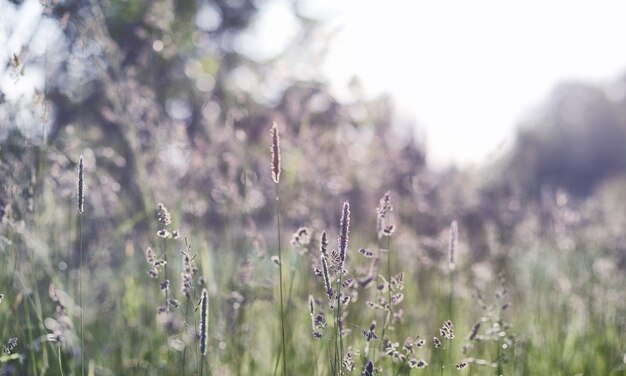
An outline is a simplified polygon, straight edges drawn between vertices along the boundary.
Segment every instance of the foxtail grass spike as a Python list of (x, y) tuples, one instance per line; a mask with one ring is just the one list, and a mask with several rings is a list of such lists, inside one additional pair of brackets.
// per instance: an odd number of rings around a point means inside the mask
[(205, 287), (202, 292), (201, 299), (201, 310), (200, 339), (199, 348), (202, 356), (205, 356), (207, 352), (208, 332), (208, 293)]
[(276, 122), (274, 122), (271, 131), (271, 143), (272, 141), (271, 152), (272, 156), (271, 161), (272, 162), (271, 167), (272, 178), (274, 183), (278, 184), (280, 177), (281, 164), (280, 145), (280, 139), (278, 131), (278, 127)]
[(377, 226), (378, 238), (380, 239), (384, 236), (390, 236), (393, 231), (393, 225), (385, 225), (386, 220), (390, 214), (393, 210), (393, 207), (391, 203), (390, 191), (387, 191), (379, 201), (379, 206), (377, 209)]
[(323, 276), (324, 283), (327, 295), (328, 295), (330, 301), (331, 300), (332, 301), (334, 293), (330, 280), (329, 270), (326, 256), (325, 254), (321, 254), (321, 261)]
[(456, 257), (458, 245), (458, 225), (456, 221), (453, 221), (450, 226), (449, 243), (449, 264), (450, 270), (454, 270), (456, 265)]
[(83, 214), (84, 204), (84, 169), (83, 156), (81, 155), (79, 159), (78, 172), (78, 210), (79, 214)]
[(341, 266), (340, 273), (342, 272), (346, 261), (346, 254), (348, 246), (349, 238), (350, 212), (350, 205), (347, 200), (343, 205), (341, 217), (340, 222), (340, 230), (338, 242), (341, 262)]
[(327, 236), (325, 231), (323, 231), (322, 234), (321, 238), (320, 251), (322, 255), (327, 256), (327, 251), (328, 243)]

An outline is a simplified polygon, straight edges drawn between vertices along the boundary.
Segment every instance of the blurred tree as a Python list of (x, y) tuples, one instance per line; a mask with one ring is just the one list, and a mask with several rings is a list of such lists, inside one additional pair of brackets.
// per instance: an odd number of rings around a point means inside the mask
[[(125, 217), (144, 223), (151, 216), (153, 204), (164, 196), (177, 201), (183, 215), (216, 230), (241, 219), (242, 214), (271, 219), (271, 207), (264, 198), (269, 185), (266, 179), (267, 130), (274, 119), (285, 125), (281, 130), (286, 147), (291, 146), (295, 161), (316, 161), (314, 166), (296, 162), (285, 167), (294, 173), (291, 187), (283, 193), (286, 200), (310, 192), (310, 206), (324, 208), (329, 194), (353, 199), (355, 213), (368, 211), (376, 205), (378, 193), (394, 187), (410, 200), (410, 181), (424, 170), (425, 158), (422, 147), (412, 140), (399, 144), (391, 129), (393, 105), (387, 97), (369, 99), (355, 93), (351, 100), (341, 102), (333, 96), (317, 68), (325, 52), (329, 36), (321, 31), (318, 22), (303, 13), (300, 2), (285, 2), (296, 25), (284, 48), (272, 56), (258, 57), (242, 46), (244, 34), (258, 32), (258, 21), (266, 2), (249, 0), (157, 1), (102, 1), (83, 0), (39, 3), (29, 0), (20, 5), (6, 5), (15, 11), (28, 6), (42, 13), (30, 38), (24, 41), (29, 52), (21, 55), (20, 65), (28, 71), (42, 69), (45, 79), (39, 94), (49, 116), (31, 117), (32, 123), (40, 123), (41, 135), (30, 142), (43, 144), (49, 156), (60, 152), (61, 170), (74, 166), (78, 154), (91, 149), (98, 178), (116, 182), (121, 187), (115, 192), (125, 204), (109, 207), (102, 221)], [(0, 118), (22, 131), (26, 122), (13, 114), (26, 108), (25, 101), (13, 101), (16, 111), (0, 112)], [(354, 164), (376, 166), (382, 172), (376, 179), (354, 170)], [(291, 215), (299, 222), (312, 210), (294, 204)], [(8, 24), (8, 35), (19, 33), (17, 22)], [(332, 222), (334, 211), (324, 216), (325, 221)], [(178, 188), (183, 186), (188, 194), (181, 195)]]
[(609, 99), (603, 88), (577, 83), (561, 84), (555, 91), (547, 104), (536, 116), (519, 130), (517, 141), (506, 167), (508, 174), (520, 187), (525, 195), (540, 198), (542, 186), (547, 185), (557, 188), (563, 188), (576, 195), (588, 195), (600, 182), (609, 177), (626, 172), (626, 121), (620, 104)]

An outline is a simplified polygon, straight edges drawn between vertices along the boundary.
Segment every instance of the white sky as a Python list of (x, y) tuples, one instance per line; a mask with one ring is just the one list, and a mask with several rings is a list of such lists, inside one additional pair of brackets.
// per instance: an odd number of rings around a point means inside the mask
[(531, 108), (545, 100), (556, 83), (568, 79), (604, 82), (618, 77), (626, 68), (626, 21), (626, 2), (618, 1), (527, 0), (518, 2), (499, 0), (418, 1), (404, 0), (313, 0), (308, 2), (309, 12), (327, 17), (342, 28), (332, 45), (324, 70), (340, 93), (351, 76), (358, 75), (369, 93), (389, 92), (405, 112), (409, 111), (426, 134), (429, 162), (437, 167), (452, 163), (465, 165), (483, 161), (501, 145), (512, 141), (515, 127)]

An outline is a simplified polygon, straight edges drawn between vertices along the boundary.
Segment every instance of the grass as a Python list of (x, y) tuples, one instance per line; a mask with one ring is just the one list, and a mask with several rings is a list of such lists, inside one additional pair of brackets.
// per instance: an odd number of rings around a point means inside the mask
[[(153, 198), (146, 198), (160, 214), (156, 217), (134, 212), (132, 218), (109, 220), (106, 206), (90, 212), (88, 222), (71, 216), (66, 205), (56, 205), (54, 180), (47, 181), (36, 194), (40, 203), (26, 217), (8, 216), (2, 221), (0, 291), (6, 295), (0, 306), (1, 338), (6, 347), (0, 362), (7, 372), (43, 375), (90, 373), (103, 374), (273, 375), (281, 367), (283, 375), (367, 374), (370, 362), (378, 374), (404, 375), (501, 374), (623, 374), (626, 348), (626, 311), (623, 271), (607, 251), (573, 232), (569, 244), (554, 237), (519, 237), (505, 250), (496, 251), (483, 260), (472, 260), (468, 251), (471, 234), (458, 222), (459, 238), (448, 236), (448, 227), (441, 226), (435, 255), (429, 253), (426, 240), (414, 237), (403, 215), (396, 215), (388, 237), (370, 224), (381, 220), (383, 230), (393, 222), (370, 202), (346, 201), (337, 219), (337, 206), (344, 198), (331, 197), (302, 216), (293, 213), (309, 203), (293, 201), (292, 167), (285, 170), (281, 184), (281, 206), (276, 205), (276, 221), (245, 213), (244, 204), (223, 214), (229, 225), (190, 219), (185, 199), (163, 194), (172, 205), (172, 216)], [(79, 219), (79, 255), (68, 252), (72, 244), (72, 218)], [(106, 201), (95, 181), (88, 198), (123, 206), (129, 202)], [(303, 237), (307, 240), (284, 242), (282, 228)], [(451, 319), (455, 336), (441, 336), (440, 329)], [(187, 273), (191, 275), (188, 295), (178, 291)], [(52, 282), (59, 290), (57, 301), (46, 294)], [(268, 255), (278, 251), (279, 273)], [(337, 243), (322, 235), (322, 230), (338, 234)], [(19, 345), (9, 350), (5, 342), (17, 336)], [(313, 269), (323, 270), (325, 262), (328, 275), (326, 282)], [(153, 249), (153, 260), (146, 260), (146, 247)], [(156, 281), (146, 272), (154, 267), (158, 273)], [(169, 280), (171, 288), (159, 289), (162, 281)], [(434, 347), (433, 337), (441, 339), (442, 347)], [(180, 187), (179, 197), (186, 197), (186, 187)], [(184, 237), (174, 237), (174, 224)], [(78, 268), (70, 261), (80, 257)], [(278, 198), (278, 178), (273, 183)], [(186, 266), (185, 255), (195, 266)], [(224, 201), (225, 210), (234, 202)], [(159, 305), (167, 312), (157, 314)], [(90, 172), (90, 181), (99, 177)], [(469, 338), (478, 322), (476, 334)], [(171, 303), (179, 297), (182, 304)], [(289, 288), (283, 296), (283, 284)]]

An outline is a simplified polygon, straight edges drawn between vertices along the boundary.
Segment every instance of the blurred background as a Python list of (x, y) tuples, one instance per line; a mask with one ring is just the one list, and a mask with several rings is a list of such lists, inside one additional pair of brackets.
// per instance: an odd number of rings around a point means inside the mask
[[(0, 15), (3, 70), (0, 79), (0, 139), (5, 144), (62, 151), (67, 163), (75, 164), (77, 155), (84, 151), (114, 189), (109, 194), (135, 197), (131, 204), (145, 210), (160, 181), (220, 190), (225, 196), (246, 191), (240, 176), (252, 173), (252, 178), (264, 182), (263, 158), (270, 121), (278, 120), (289, 148), (300, 157), (285, 168), (295, 185), (310, 182), (337, 195), (360, 197), (359, 192), (375, 195), (388, 188), (414, 200), (457, 177), (464, 181), (463, 191), (473, 191), (480, 218), (498, 213), (482, 206), (524, 199), (541, 206), (560, 192), (581, 201), (623, 177), (626, 161), (626, 121), (624, 117), (626, 52), (617, 47), (626, 28), (619, 20), (621, 2), (529, 2), (512, 6), (486, 0), (463, 5), (453, 1), (428, 4), (417, 2), (351, 2), (266, 0), (112, 2), (3, 0)], [(189, 215), (203, 217), (220, 207), (203, 194)], [(260, 195), (245, 196), (256, 212), (267, 205)], [(435, 215), (446, 219), (465, 210), (452, 207)], [(316, 164), (306, 166), (297, 162), (315, 155)], [(410, 209), (432, 210), (433, 200)], [(377, 172), (359, 176), (351, 166)], [(152, 187), (146, 187), (141, 178), (153, 178)], [(531, 206), (519, 205), (516, 216)], [(320, 185), (319, 176), (325, 176), (329, 183)]]
[[(107, 282), (118, 277), (129, 259), (141, 261), (146, 246), (155, 242), (154, 207), (164, 201), (182, 232), (194, 240), (213, 296), (237, 290), (250, 302), (264, 299), (274, 246), (274, 188), (269, 175), (269, 127), (277, 120), (284, 154), (281, 193), (287, 235), (306, 224), (315, 233), (337, 226), (340, 203), (351, 201), (356, 244), (376, 243), (375, 208), (384, 192), (392, 191), (397, 228), (394, 243), (409, 273), (439, 273), (445, 266), (447, 230), (452, 220), (458, 220), (467, 290), (496, 284), (500, 271), (507, 274), (518, 304), (535, 313), (517, 312), (519, 328), (528, 323), (555, 331), (548, 340), (537, 330), (526, 333), (519, 374), (555, 370), (601, 374), (624, 371), (626, 321), (623, 285), (626, 251), (626, 50), (622, 47), (626, 26), (622, 19), (626, 6), (620, 1), (529, 1), (513, 4), (493, 0), (424, 2), (420, 1), (234, 0), (0, 0), (0, 213), (5, 239), (36, 249), (42, 270), (18, 290), (51, 280), (72, 281), (71, 266), (76, 259), (75, 178), (79, 155), (84, 155), (87, 175), (85, 242), (100, 312), (117, 312), (116, 288)], [(226, 325), (232, 312), (224, 311), (219, 343), (228, 343), (226, 332), (251, 329)], [(563, 322), (555, 325), (546, 313), (563, 305)], [(543, 288), (545, 300), (533, 300), (530, 291)], [(214, 269), (221, 257), (230, 257), (223, 270)], [(589, 351), (576, 360), (573, 354), (581, 345)], [(256, 267), (254, 277), (231, 280)], [(233, 250), (231, 255), (215, 255), (223, 249)], [(571, 347), (558, 347), (565, 337)]]

